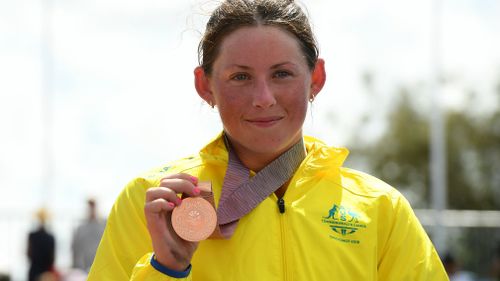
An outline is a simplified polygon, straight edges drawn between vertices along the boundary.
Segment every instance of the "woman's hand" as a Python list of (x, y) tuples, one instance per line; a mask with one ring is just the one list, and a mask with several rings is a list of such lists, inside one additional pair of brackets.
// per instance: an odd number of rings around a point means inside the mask
[(182, 173), (167, 176), (162, 179), (159, 187), (153, 187), (148, 189), (146, 193), (145, 212), (147, 227), (151, 237), (156, 260), (161, 264), (173, 270), (180, 271), (184, 271), (189, 265), (192, 257), (199, 243), (186, 241), (180, 238), (175, 232), (171, 223), (171, 215), (174, 208), (183, 202), (177, 195), (183, 193), (189, 196), (196, 196), (200, 194), (200, 190), (196, 186), (198, 182), (198, 178)]

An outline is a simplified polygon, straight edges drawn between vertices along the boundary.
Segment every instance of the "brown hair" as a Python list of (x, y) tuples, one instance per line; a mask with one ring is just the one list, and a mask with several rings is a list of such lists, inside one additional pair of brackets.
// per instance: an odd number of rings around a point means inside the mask
[(247, 26), (258, 26), (260, 25), (280, 27), (294, 35), (297, 39), (305, 56), (308, 65), (311, 70), (314, 69), (318, 56), (319, 51), (307, 17), (300, 7), (292, 0), (226, 0), (219, 5), (213, 12), (206, 26), (205, 33), (198, 46), (198, 62), (208, 76), (211, 72), (213, 64), (218, 55), (221, 42), (228, 35), (239, 28)]

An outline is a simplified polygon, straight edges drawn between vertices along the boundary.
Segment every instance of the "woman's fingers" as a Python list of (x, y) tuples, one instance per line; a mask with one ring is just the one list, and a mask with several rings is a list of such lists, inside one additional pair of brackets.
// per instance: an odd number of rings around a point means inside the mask
[(200, 190), (196, 186), (198, 183), (198, 179), (188, 174), (182, 173), (178, 174), (175, 174), (167, 176), (161, 179), (160, 183), (160, 187), (165, 187), (172, 190), (176, 193), (183, 193), (189, 196), (196, 196), (200, 194)]
[[(175, 207), (175, 205), (179, 205), (181, 202), (181, 200), (177, 195), (176, 191), (166, 187), (151, 187), (153, 188), (149, 188), (146, 192), (146, 204), (149, 204), (148, 203), (156, 200), (161, 199), (165, 200), (167, 204), (170, 203), (172, 204), (170, 209), (167, 208), (166, 210), (169, 211)], [(165, 207), (169, 207), (167, 206), (162, 206)]]
[(172, 210), (175, 206), (175, 204), (166, 200), (162, 198), (158, 198), (151, 201), (147, 201), (145, 204), (145, 211), (148, 213), (153, 213), (168, 212)]
[(146, 198), (145, 211), (149, 213), (169, 212), (176, 206), (180, 205), (182, 201), (177, 194), (186, 194), (189, 196), (196, 196), (200, 194), (200, 190), (196, 186), (198, 182), (197, 178), (185, 173), (175, 174), (169, 175), (161, 179), (159, 187), (155, 187), (149, 188), (146, 192)]

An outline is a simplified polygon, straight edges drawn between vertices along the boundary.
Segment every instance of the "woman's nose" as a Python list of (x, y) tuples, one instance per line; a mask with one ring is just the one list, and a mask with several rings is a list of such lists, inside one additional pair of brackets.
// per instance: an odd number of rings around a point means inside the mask
[(276, 104), (276, 100), (273, 92), (268, 82), (264, 80), (265, 81), (260, 81), (257, 83), (253, 97), (253, 106), (263, 108), (267, 108), (272, 106)]

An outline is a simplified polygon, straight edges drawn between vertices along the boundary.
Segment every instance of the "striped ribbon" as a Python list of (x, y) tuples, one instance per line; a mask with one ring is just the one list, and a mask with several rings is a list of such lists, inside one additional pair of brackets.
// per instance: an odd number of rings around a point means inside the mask
[(224, 136), (229, 156), (228, 163), (221, 194), (217, 210), (217, 214), (220, 231), (223, 237), (227, 238), (231, 237), (237, 225), (239, 219), (251, 211), (261, 202), (289, 180), (293, 175), (306, 155), (304, 144), (302, 138), (288, 150), (282, 154), (276, 159), (265, 167), (254, 176), (249, 179), (250, 171), (241, 162), (232, 148), (228, 139)]

